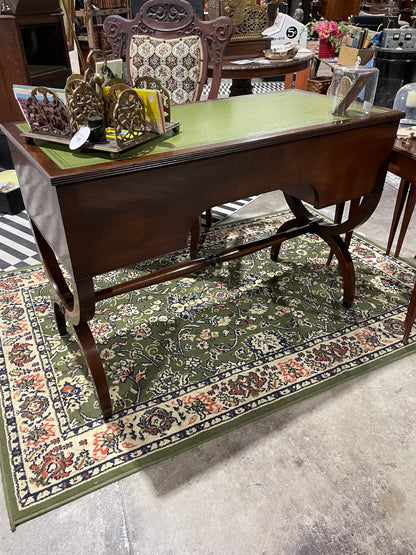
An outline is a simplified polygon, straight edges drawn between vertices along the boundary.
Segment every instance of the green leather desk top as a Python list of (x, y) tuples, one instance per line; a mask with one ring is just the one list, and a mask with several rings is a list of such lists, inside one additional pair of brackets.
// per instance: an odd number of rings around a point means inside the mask
[[(240, 96), (221, 100), (173, 106), (171, 110), (171, 119), (180, 123), (180, 133), (158, 137), (148, 142), (124, 152), (119, 158), (126, 159), (161, 153), (176, 152), (188, 148), (215, 145), (232, 141), (261, 138), (269, 135), (311, 126), (317, 126), (339, 120), (328, 114), (328, 98), (323, 95), (315, 95), (297, 90), (288, 90), (283, 92), (269, 94)], [(62, 170), (110, 161), (110, 154), (87, 150), (69, 151), (67, 146), (54, 143), (42, 143), (41, 148)]]

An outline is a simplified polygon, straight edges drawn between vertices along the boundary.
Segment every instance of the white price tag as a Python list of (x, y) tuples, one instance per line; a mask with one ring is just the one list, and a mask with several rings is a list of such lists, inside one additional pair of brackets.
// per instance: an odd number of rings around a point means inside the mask
[(75, 150), (81, 147), (88, 139), (91, 131), (89, 127), (85, 126), (86, 127), (81, 127), (75, 134), (72, 138), (69, 144), (70, 151), (71, 150)]

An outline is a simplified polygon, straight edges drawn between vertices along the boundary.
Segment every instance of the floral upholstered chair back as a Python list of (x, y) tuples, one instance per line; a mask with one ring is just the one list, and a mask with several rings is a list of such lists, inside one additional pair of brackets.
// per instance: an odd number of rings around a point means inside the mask
[(197, 100), (200, 96), (200, 85), (202, 80), (203, 60), (203, 51), (201, 39), (197, 36), (191, 36), (165, 40), (143, 35), (134, 35), (130, 43), (129, 67), (130, 79), (134, 84), (138, 77), (148, 76), (157, 78), (163, 87), (169, 91), (171, 104), (180, 104)]
[(134, 19), (128, 20), (116, 15), (108, 16), (104, 22), (104, 30), (108, 41), (111, 46), (113, 58), (121, 58), (125, 46), (127, 75), (130, 84), (134, 85), (137, 79), (143, 76), (153, 77), (159, 80), (162, 86), (169, 91), (172, 105), (200, 100), (207, 77), (209, 67), (212, 72), (212, 82), (208, 99), (217, 98), (221, 76), (223, 54), (233, 32), (233, 22), (227, 17), (219, 17), (210, 21), (204, 21), (199, 19), (190, 3), (184, 0), (173, 0), (166, 2), (159, 0), (148, 0), (141, 8)]

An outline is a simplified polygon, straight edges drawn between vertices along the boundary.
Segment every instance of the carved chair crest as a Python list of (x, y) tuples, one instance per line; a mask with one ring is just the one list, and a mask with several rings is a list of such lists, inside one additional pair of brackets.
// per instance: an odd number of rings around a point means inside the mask
[[(178, 94), (176, 98), (186, 101), (200, 99), (208, 71), (208, 65), (212, 66), (212, 83), (209, 95), (210, 100), (217, 97), (220, 83), (223, 53), (231, 37), (233, 30), (233, 24), (230, 18), (222, 16), (210, 21), (204, 21), (198, 18), (192, 5), (185, 0), (148, 0), (140, 9), (133, 20), (129, 20), (116, 15), (108, 16), (104, 22), (104, 30), (108, 41), (112, 49), (112, 58), (121, 58), (125, 45), (127, 73), (129, 82), (133, 85), (135, 80), (139, 75), (129, 63), (129, 59), (132, 49), (137, 56), (140, 52), (147, 52), (147, 58), (140, 58), (140, 63), (156, 64), (153, 54), (158, 55), (161, 41), (165, 40), (169, 50), (168, 54), (160, 54), (173, 59), (177, 54), (177, 48), (173, 39), (183, 39), (182, 50), (190, 51), (190, 56), (183, 58), (184, 54), (179, 54), (180, 62), (176, 76), (191, 63), (199, 64), (197, 88), (194, 97)], [(200, 38), (200, 52), (196, 54), (195, 44), (186, 44), (185, 39), (191, 39)], [(180, 86), (189, 87), (189, 79), (185, 80)], [(143, 37), (149, 37), (148, 41), (143, 44)], [(163, 86), (171, 91), (164, 82)], [(154, 74), (160, 81), (160, 76)], [(137, 37), (141, 37), (141, 43)], [(175, 68), (171, 68), (173, 74)]]

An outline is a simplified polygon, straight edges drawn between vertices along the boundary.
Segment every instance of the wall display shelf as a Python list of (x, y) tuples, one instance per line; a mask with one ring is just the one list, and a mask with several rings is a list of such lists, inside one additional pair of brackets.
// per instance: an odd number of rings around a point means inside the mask
[(106, 46), (105, 34), (103, 28), (103, 22), (108, 15), (119, 15), (126, 18), (131, 18), (131, 0), (94, 0), (94, 3), (90, 0), (85, 0), (79, 3), (84, 7), (75, 10), (75, 15), (80, 21), (85, 33), (78, 36), (79, 42), (87, 46), (88, 51), (93, 50), (100, 49), (105, 51), (110, 49)]
[(63, 20), (63, 13), (60, 7), (59, 0), (45, 0), (41, 1), (25, 0), (10, 0), (1, 2), (0, 21), (0, 74), (2, 78), (2, 85), (0, 89), (0, 122), (18, 121), (21, 117), (21, 113), (13, 94), (13, 84), (32, 85), (42, 85), (58, 88), (64, 87), (67, 78), (71, 73), (71, 69)]

